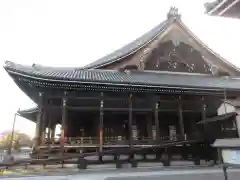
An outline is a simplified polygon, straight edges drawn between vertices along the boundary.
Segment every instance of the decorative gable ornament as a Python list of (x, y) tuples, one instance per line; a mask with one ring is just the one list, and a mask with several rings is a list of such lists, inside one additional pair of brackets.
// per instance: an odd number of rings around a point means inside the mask
[(181, 16), (178, 11), (178, 8), (174, 7), (170, 7), (170, 9), (168, 13), (167, 14), (167, 19), (175, 18), (176, 19), (180, 19), (181, 17)]

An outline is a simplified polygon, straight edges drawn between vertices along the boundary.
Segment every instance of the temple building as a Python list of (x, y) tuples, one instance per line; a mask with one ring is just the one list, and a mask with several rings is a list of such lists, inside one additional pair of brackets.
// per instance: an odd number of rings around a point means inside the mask
[[(148, 32), (129, 44), (112, 53), (81, 68), (67, 68), (47, 67), (35, 64), (29, 66), (7, 61), (4, 67), (19, 88), (39, 106), (35, 108), (17, 112), (22, 116), (36, 123), (36, 137), (35, 149), (40, 149), (58, 147), (68, 153), (97, 151), (102, 152), (109, 149), (126, 148), (151, 148), (164, 149), (155, 152), (157, 157), (164, 152), (166, 155), (179, 154), (185, 158), (208, 158), (210, 153), (200, 149), (210, 148), (210, 144), (217, 138), (234, 137), (239, 137), (240, 122), (238, 116), (239, 107), (238, 102), (240, 87), (240, 69), (229, 62), (213, 51), (198, 38), (191, 31), (181, 20), (181, 16), (176, 8), (171, 8), (165, 20)], [(61, 131), (59, 139), (54, 138), (56, 124), (61, 124)]]
[(214, 1), (206, 3), (205, 4), (206, 13), (210, 15), (217, 16), (227, 17), (236, 18), (240, 18), (240, 0), (214, 0)]

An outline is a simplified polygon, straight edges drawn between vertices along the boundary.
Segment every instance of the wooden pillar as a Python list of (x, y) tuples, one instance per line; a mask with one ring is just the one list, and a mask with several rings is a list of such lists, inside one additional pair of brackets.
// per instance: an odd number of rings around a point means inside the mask
[(54, 122), (51, 127), (51, 140), (54, 140), (55, 136), (55, 132), (56, 126), (55, 122)]
[[(52, 119), (51, 114), (52, 113), (48, 113), (48, 120), (47, 118), (48, 122), (47, 126), (48, 130), (47, 139), (48, 144), (51, 144), (52, 140), (51, 138), (52, 134), (51, 136), (52, 130), (52, 122), (53, 124), (51, 117)], [(52, 101), (50, 101), (48, 105), (52, 105)]]
[(206, 118), (206, 105), (204, 101), (204, 97), (202, 95), (201, 101), (202, 99), (202, 106), (201, 117), (202, 115), (201, 120), (205, 120)]
[(129, 101), (128, 99), (129, 105), (129, 115), (128, 122), (129, 136), (129, 144), (131, 149), (132, 147), (132, 143), (133, 145), (132, 138), (132, 94), (129, 95)]
[(139, 138), (139, 132), (138, 134), (139, 127), (137, 123), (137, 117), (135, 113), (133, 111), (132, 116), (132, 139), (134, 140), (138, 140)]
[(62, 116), (61, 131), (61, 136), (60, 141), (61, 149), (62, 153), (64, 150), (64, 146), (65, 138), (67, 130), (67, 101), (66, 97), (63, 97), (62, 100)]
[[(204, 96), (202, 96), (201, 99), (201, 106), (202, 104), (201, 111), (201, 121), (204, 121), (206, 118), (206, 106)], [(201, 128), (201, 130), (205, 131), (204, 130), (204, 125), (202, 125)]]
[[(201, 99), (201, 121), (204, 121), (206, 118), (206, 106), (204, 96), (202, 96)], [(207, 144), (205, 144), (203, 151), (205, 157), (209, 157), (210, 152), (209, 147), (209, 145)], [(204, 129), (204, 125), (201, 125), (200, 127), (203, 132), (205, 131)]]
[(47, 139), (48, 144), (52, 143), (51, 142), (51, 118), (48, 118), (48, 126)]
[(183, 141), (184, 137), (184, 132), (185, 134), (184, 129), (183, 114), (182, 106), (181, 101), (181, 100), (182, 99), (180, 95), (179, 98), (180, 101), (178, 105), (178, 109), (179, 121), (180, 133), (180, 137)]
[(45, 109), (43, 109), (42, 114), (41, 130), (41, 134), (40, 143), (41, 144), (45, 143), (46, 127), (46, 123), (47, 115)]
[(43, 95), (40, 91), (39, 94), (39, 101), (38, 106), (37, 119), (36, 123), (35, 138), (35, 143), (34, 147), (35, 149), (38, 148), (39, 144), (40, 146), (41, 134), (42, 119), (43, 107), (43, 97), (42, 97)]
[(150, 112), (147, 116), (147, 135), (150, 139), (151, 138), (153, 137), (152, 132), (152, 111), (150, 115)]
[(227, 92), (225, 88), (224, 91), (224, 105), (225, 115), (227, 112), (227, 104), (226, 106), (227, 98)]
[[(204, 121), (206, 118), (206, 106), (204, 96), (202, 96), (201, 99), (201, 107), (202, 105), (201, 110), (201, 121)], [(206, 125), (201, 125), (200, 127), (202, 131), (205, 131), (205, 127), (204, 126)]]
[(99, 126), (99, 138), (100, 148), (100, 152), (102, 152), (103, 148), (103, 117), (104, 113), (103, 109), (104, 105), (103, 97), (103, 93), (101, 93), (100, 109), (100, 113)]
[(156, 133), (156, 139), (158, 142), (160, 137), (159, 126), (159, 116), (158, 118), (159, 110), (159, 104), (160, 103), (156, 102), (155, 107), (155, 119)]
[[(64, 156), (64, 148), (65, 138), (67, 130), (67, 100), (65, 95), (62, 99), (62, 117), (61, 130), (60, 145), (60, 149), (62, 157)], [(64, 161), (62, 161), (62, 169), (64, 165)], [(66, 93), (65, 94), (66, 96)]]

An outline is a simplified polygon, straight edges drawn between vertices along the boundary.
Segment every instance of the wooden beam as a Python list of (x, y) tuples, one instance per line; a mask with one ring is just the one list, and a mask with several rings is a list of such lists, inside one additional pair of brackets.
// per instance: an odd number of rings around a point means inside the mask
[[(71, 100), (71, 99), (78, 100), (96, 100), (113, 101), (124, 101), (128, 100), (128, 97), (126, 93), (126, 96), (121, 96), (119, 98), (117, 92), (115, 97), (110, 96), (112, 97), (107, 96), (107, 93), (104, 94), (104, 97), (98, 96), (85, 96), (82, 94), (71, 94), (69, 91), (68, 95), (68, 99)], [(161, 103), (170, 103), (175, 104), (179, 103), (179, 101), (183, 104), (187, 103), (192, 104), (200, 104), (201, 102), (201, 98), (198, 98), (200, 99), (196, 101), (186, 100), (177, 100), (179, 99), (173, 100), (161, 99), (161, 96), (163, 95), (157, 95), (157, 96), (150, 93), (150, 94), (147, 99), (147, 97), (138, 97), (134, 96), (132, 99), (132, 101), (144, 101), (144, 102), (151, 97), (151, 95), (155, 97), (153, 98), (157, 101), (161, 101)], [(54, 99), (60, 99), (65, 95), (63, 94), (47, 94), (45, 95), (47, 98)], [(175, 94), (168, 93), (170, 94), (163, 94), (164, 96), (168, 95), (170, 96)], [(201, 97), (201, 95), (194, 95), (193, 93), (193, 96), (196, 96)], [(222, 93), (217, 96), (221, 97), (223, 93)], [(145, 92), (144, 94), (146, 94)]]
[[(86, 100), (100, 100), (101, 98), (101, 96), (99, 95), (93, 94), (93, 96), (90, 95), (85, 93), (85, 91), (84, 91), (76, 93), (70, 92), (68, 92), (68, 94), (69, 100), (73, 99)], [(113, 101), (122, 100), (126, 100), (128, 99), (128, 95), (126, 91), (125, 93), (126, 95), (123, 93), (116, 93), (116, 97), (108, 96), (106, 91), (106, 93), (103, 100), (106, 101), (106, 100)], [(201, 97), (203, 95), (209, 95), (218, 97), (222, 97), (223, 93), (222, 91), (220, 92), (202, 92), (198, 91), (200, 92), (188, 93), (184, 93), (183, 91), (183, 94), (194, 95), (192, 96), (197, 96)], [(63, 92), (57, 93), (53, 92), (45, 93), (45, 96), (50, 99), (61, 99), (64, 95), (64, 90)], [(175, 92), (171, 91), (169, 92), (158, 92), (158, 95), (155, 97), (158, 98), (158, 96), (160, 101), (160, 97), (160, 96), (164, 95), (179, 95), (179, 92)], [(142, 92), (142, 94), (145, 94), (154, 95), (152, 92)], [(136, 98), (141, 100), (143, 101), (147, 100), (145, 98), (137, 97)], [(185, 101), (182, 103), (192, 103), (192, 101)], [(163, 102), (170, 102), (167, 100), (161, 100)], [(120, 96), (118, 96), (118, 94), (122, 95)], [(175, 104), (177, 100), (176, 99)], [(199, 100), (198, 103), (200, 103)], [(174, 101), (172, 101), (173, 102), (174, 104)], [(137, 94), (139, 94), (138, 92)]]
[[(67, 109), (77, 111), (99, 111), (99, 107), (95, 106), (94, 107), (88, 106), (89, 107), (83, 106), (69, 106), (69, 105), (65, 108)], [(132, 108), (133, 113), (134, 112), (138, 112), (138, 111), (142, 113), (145, 112), (154, 112), (156, 111), (152, 108)], [(128, 112), (129, 108), (109, 108), (103, 107), (104, 112), (105, 111), (108, 111), (125, 112), (123, 111)], [(178, 109), (174, 108), (175, 109), (160, 109), (159, 107), (158, 112), (178, 112)], [(182, 112), (202, 112), (201, 109), (182, 109)], [(46, 108), (51, 109), (61, 109), (62, 107), (54, 105), (50, 106), (46, 106)]]

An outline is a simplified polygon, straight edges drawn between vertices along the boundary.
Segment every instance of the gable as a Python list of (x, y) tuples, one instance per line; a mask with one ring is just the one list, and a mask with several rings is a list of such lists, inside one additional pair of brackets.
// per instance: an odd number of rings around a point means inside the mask
[(228, 69), (225, 68), (213, 60), (208, 60), (211, 58), (209, 54), (204, 51), (195, 41), (194, 37), (190, 36), (188, 32), (183, 29), (179, 21), (175, 21), (165, 32), (162, 37), (158, 38), (148, 46), (148, 55), (145, 56), (144, 61), (145, 64), (144, 69), (149, 70), (160, 70), (169, 71), (184, 72), (193, 73), (210, 74), (229, 75)]
[(146, 61), (144, 67), (145, 70), (161, 70), (166, 71), (183, 72), (192, 73), (211, 74), (215, 73), (211, 68), (211, 66), (204, 60), (199, 52), (194, 49), (189, 45), (185, 43), (180, 41), (176, 42), (171, 40), (168, 40), (168, 41), (160, 43), (159, 44), (151, 53), (145, 61)]
[(203, 63), (207, 63), (209, 67), (213, 72), (213, 74), (230, 75), (240, 75), (240, 69), (235, 66), (229, 62), (227, 61), (218, 54), (211, 49), (189, 30), (181, 20), (178, 20), (173, 23), (172, 24), (168, 30), (168, 33), (160, 40), (163, 42), (170, 40), (177, 46), (181, 42), (185, 44), (190, 46), (193, 50), (199, 53), (200, 53), (202, 59), (204, 60)]
[[(190, 73), (213, 74), (218, 74), (229, 75), (228, 70), (209, 60), (210, 58), (209, 54), (206, 54), (202, 49), (186, 31), (183, 30), (176, 19), (165, 31), (144, 47), (131, 55), (115, 63), (109, 65), (104, 68), (111, 69), (116, 69), (123, 68), (130, 65), (136, 65), (139, 69), (150, 70), (161, 70), (165, 71), (186, 72)], [(204, 57), (202, 53), (205, 55)]]
[[(152, 53), (155, 53), (155, 60), (158, 59), (158, 60), (162, 58), (161, 51), (157, 56), (156, 49), (166, 49), (163, 44), (167, 42), (172, 42), (173, 45), (172, 50), (181, 49), (185, 45), (187, 54), (189, 50), (194, 51), (188, 55), (187, 59), (183, 59), (182, 55), (176, 60), (174, 62), (170, 59), (170, 62), (166, 62), (162, 67), (167, 65), (167, 63), (174, 65), (177, 61), (183, 69), (179, 71), (183, 72), (184, 67), (190, 67), (190, 69), (186, 68), (186, 72), (191, 72), (196, 63), (198, 67), (195, 72), (200, 73), (205, 73), (209, 74), (209, 71), (205, 72), (202, 68), (209, 69), (212, 74), (227, 75), (240, 75), (240, 70), (222, 58), (217, 54), (210, 49), (199, 40), (182, 22), (179, 16), (173, 16), (168, 19), (155, 28), (133, 42), (117, 51), (97, 61), (93, 62), (91, 66), (86, 66), (86, 68), (116, 69), (123, 68), (130, 65), (135, 65), (139, 69), (144, 70), (146, 65), (148, 69), (152, 69), (147, 65), (151, 64), (149, 62), (151, 56), (153, 56)], [(170, 69), (170, 71), (178, 71), (175, 69)], [(168, 48), (166, 53), (170, 53)], [(153, 64), (158, 62), (150, 62)], [(152, 58), (151, 61), (155, 61)], [(161, 68), (158, 70), (162, 70)]]

